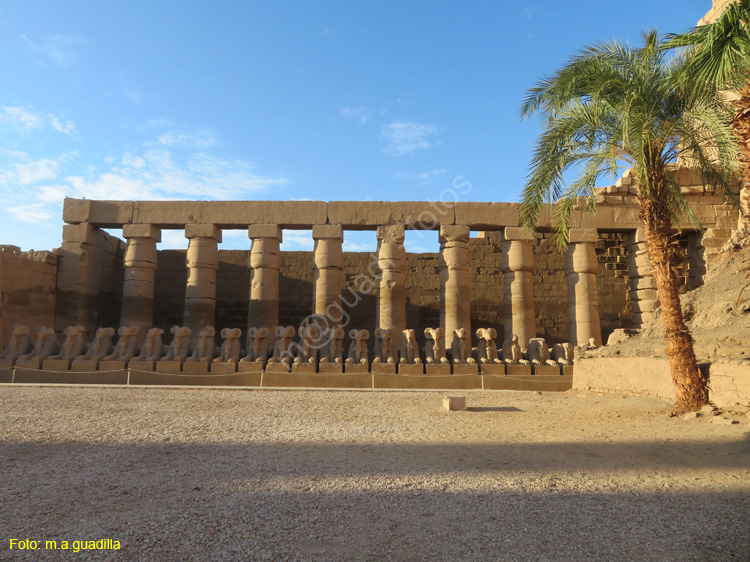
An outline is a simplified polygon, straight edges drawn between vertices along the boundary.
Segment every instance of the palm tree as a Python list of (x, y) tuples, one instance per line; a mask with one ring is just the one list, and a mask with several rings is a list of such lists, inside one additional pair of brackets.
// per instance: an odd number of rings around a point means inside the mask
[(732, 123), (738, 147), (739, 171), (744, 187), (742, 199), (746, 202), (742, 221), (745, 231), (750, 231), (750, 0), (739, 0), (728, 5), (713, 23), (694, 28), (680, 35), (667, 34), (666, 48), (690, 46), (686, 53), (684, 76), (689, 80), (710, 82), (721, 89), (730, 92), (729, 98), (736, 111)]
[[(617, 177), (624, 166), (631, 167), (639, 188), (637, 199), (663, 315), (666, 349), (677, 398), (676, 412), (697, 410), (708, 401), (708, 381), (697, 365), (691, 335), (684, 321), (678, 293), (678, 277), (675, 267), (680, 261), (674, 233), (673, 224), (681, 214), (699, 225), (670, 170), (678, 158), (689, 158), (698, 165), (708, 181), (726, 189), (731, 175), (736, 168), (735, 149), (729, 122), (731, 114), (717, 99), (715, 88), (679, 80), (681, 65), (668, 58), (656, 30), (643, 34), (643, 47), (635, 48), (616, 42), (589, 46), (567, 62), (558, 72), (541, 80), (528, 94), (521, 108), (522, 119), (541, 112), (544, 129), (535, 147), (527, 183), (522, 194), (521, 223), (532, 230), (545, 203), (553, 204), (553, 220), (558, 242), (562, 248), (567, 244), (569, 218), (574, 207), (580, 205), (586, 210), (595, 210), (594, 184), (603, 174)], [(564, 185), (564, 174), (572, 168), (579, 172), (579, 177), (568, 186)]]

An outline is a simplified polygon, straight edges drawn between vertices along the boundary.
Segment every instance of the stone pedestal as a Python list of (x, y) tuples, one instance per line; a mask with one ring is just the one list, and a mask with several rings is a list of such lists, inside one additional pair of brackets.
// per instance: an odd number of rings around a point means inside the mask
[(182, 372), (186, 373), (197, 374), (207, 374), (209, 371), (209, 362), (189, 362), (185, 361), (187, 362), (183, 362), (182, 368)]
[(241, 362), (237, 364), (237, 371), (243, 373), (258, 373), (263, 371), (263, 364), (255, 362)]
[(17, 360), (15, 366), (18, 369), (37, 369), (37, 370), (41, 369), (43, 360), (39, 359), (29, 359), (27, 360)]
[(397, 372), (397, 365), (394, 363), (385, 363), (381, 362), (377, 363), (373, 362), (371, 369), (373, 373), (396, 374)]
[(534, 263), (531, 242), (533, 236), (520, 227), (506, 227), (504, 231), (504, 238), (502, 260), (501, 265), (503, 273), (504, 299), (504, 340), (510, 339), (514, 334), (518, 336), (520, 346), (525, 349), (530, 339), (535, 338), (535, 319), (533, 289), (533, 281)]
[(571, 229), (569, 235), (569, 245), (566, 253), (565, 268), (567, 279), (568, 325), (568, 340), (571, 345), (576, 346), (585, 344), (592, 337), (598, 347), (602, 345), (597, 282), (598, 265), (595, 250), (595, 245), (598, 239), (597, 229)]
[(248, 313), (248, 329), (253, 327), (258, 328), (265, 327), (270, 331), (269, 339), (272, 344), (275, 340), (274, 328), (278, 325), (279, 295), (279, 272), (281, 265), (280, 243), (282, 239), (282, 232), (278, 225), (272, 224), (257, 224), (249, 226), (248, 235), (252, 242), (250, 261), (251, 273)]
[(409, 375), (424, 375), (424, 364), (398, 364), (397, 370), (398, 374)]
[(451, 375), (451, 366), (448, 364), (444, 364), (426, 364), (425, 369), (427, 375)]
[(14, 361), (10, 359), (0, 359), (0, 369), (9, 369), (13, 367), (13, 365)]
[(458, 375), (479, 374), (479, 366), (476, 364), (470, 364), (466, 363), (464, 364), (456, 364), (452, 365), (452, 371), (454, 375)]
[(71, 365), (71, 370), (78, 372), (88, 372), (95, 371), (99, 369), (99, 360), (74, 360)]
[(282, 362), (277, 363), (268, 363), (265, 368), (265, 371), (269, 373), (287, 373), (291, 372), (290, 370), (290, 366)]
[(237, 363), (221, 362), (214, 362), (210, 364), (210, 370), (209, 368), (211, 374), (229, 374), (237, 372)]
[(344, 263), (342, 250), (343, 232), (341, 225), (314, 225), (312, 231), (314, 242), (313, 266), (314, 270), (314, 285), (313, 289), (314, 313), (325, 317), (329, 327), (340, 326), (342, 319), (341, 298), (342, 272)]
[(345, 364), (344, 368), (344, 372), (350, 374), (362, 374), (370, 372), (369, 365), (363, 364)]
[(320, 363), (318, 366), (318, 372), (321, 374), (343, 374), (343, 364), (337, 363)]
[(505, 364), (501, 363), (486, 363), (480, 365), (481, 374), (494, 375), (506, 375), (506, 368)]
[(560, 366), (544, 365), (532, 365), (532, 374), (538, 376), (558, 376), (562, 374)]
[(465, 225), (441, 225), (439, 234), (440, 248), (439, 264), (440, 272), (440, 290), (441, 294), (440, 327), (444, 329), (446, 350), (451, 348), (453, 330), (464, 328), (467, 334), (471, 334), (469, 276), (470, 263), (469, 252), (470, 227)]
[(378, 298), (376, 326), (382, 329), (392, 329), (396, 341), (400, 341), (400, 335), (406, 327), (406, 291), (405, 282), (406, 252), (404, 248), (404, 225), (392, 225), (377, 227), (378, 251), (378, 266), (381, 276), (378, 289)]
[(524, 375), (528, 376), (532, 375), (532, 367), (530, 364), (526, 365), (519, 364), (507, 365), (506, 363), (506, 375), (517, 375), (515, 376)]
[(72, 360), (58, 359), (47, 359), (42, 362), (42, 370), (49, 371), (67, 371), (71, 369)]
[(182, 361), (157, 361), (155, 367), (155, 371), (163, 373), (178, 373), (182, 371)]
[(123, 235), (128, 241), (124, 259), (124, 271), (123, 294), (120, 321), (120, 326), (139, 326), (138, 343), (142, 343), (148, 330), (153, 326), (154, 282), (155, 271), (157, 266), (157, 253), (156, 244), (161, 241), (161, 233), (159, 229), (149, 224), (125, 224), (123, 228)]
[(127, 368), (127, 361), (112, 360), (110, 361), (99, 361), (99, 371), (112, 371), (123, 370)]
[(311, 363), (293, 363), (291, 372), (297, 374), (312, 374), (316, 373), (316, 365)]
[(128, 368), (134, 370), (151, 372), (155, 371), (156, 361), (151, 361), (131, 360), (128, 365)]

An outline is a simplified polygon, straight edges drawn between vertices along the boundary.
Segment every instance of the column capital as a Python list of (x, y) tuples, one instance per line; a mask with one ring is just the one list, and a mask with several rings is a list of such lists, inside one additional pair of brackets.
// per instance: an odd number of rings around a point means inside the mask
[(275, 238), (282, 242), (282, 229), (276, 224), (254, 224), (248, 226), (248, 236), (250, 239), (267, 238)]
[(528, 231), (522, 227), (505, 227), (504, 232), (504, 237), (506, 241), (530, 241), (535, 238), (534, 234)]
[(185, 226), (185, 237), (189, 239), (198, 238), (212, 238), (221, 243), (222, 237), (222, 230), (213, 224), (189, 224)]
[(439, 243), (454, 242), (464, 242), (468, 243), (470, 236), (470, 227), (467, 225), (441, 225), (439, 232)]
[(312, 230), (312, 237), (314, 240), (323, 239), (338, 239), (343, 241), (343, 230), (342, 225), (313, 225)]
[(598, 230), (595, 228), (571, 228), (569, 231), (569, 243), (573, 244), (578, 243), (596, 243), (598, 240)]
[(149, 238), (153, 239), (157, 242), (161, 242), (161, 229), (151, 224), (127, 224), (123, 226), (123, 236), (128, 239), (133, 238)]
[(405, 229), (404, 225), (390, 225), (386, 226), (378, 226), (376, 232), (377, 239), (384, 242), (389, 243), (403, 244), (405, 237)]

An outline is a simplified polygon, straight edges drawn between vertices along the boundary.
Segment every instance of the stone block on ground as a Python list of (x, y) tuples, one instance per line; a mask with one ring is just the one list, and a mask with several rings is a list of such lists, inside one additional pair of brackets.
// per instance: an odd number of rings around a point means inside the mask
[(444, 409), (449, 410), (466, 410), (466, 397), (460, 396), (443, 396), (443, 405)]

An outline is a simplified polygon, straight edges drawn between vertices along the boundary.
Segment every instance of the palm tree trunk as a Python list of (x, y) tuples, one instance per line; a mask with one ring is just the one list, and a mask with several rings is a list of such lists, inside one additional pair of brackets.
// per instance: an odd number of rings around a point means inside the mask
[(679, 262), (678, 244), (672, 234), (671, 219), (666, 201), (660, 202), (659, 199), (666, 198), (666, 180), (652, 176), (652, 192), (654, 198), (647, 200), (641, 200), (641, 217), (644, 223), (649, 259), (656, 280), (664, 326), (664, 335), (671, 376), (674, 384), (677, 401), (675, 413), (694, 411), (698, 410), (708, 402), (708, 379), (698, 367), (694, 349), (694, 341), (684, 321), (679, 295), (679, 281), (675, 267)]
[(739, 151), (739, 165), (740, 177), (743, 183), (743, 188), (740, 195), (740, 200), (742, 204), (740, 226), (744, 228), (747, 233), (750, 234), (750, 81), (739, 91), (739, 99), (734, 101), (734, 105), (737, 111), (733, 119), (732, 124), (736, 139)]

